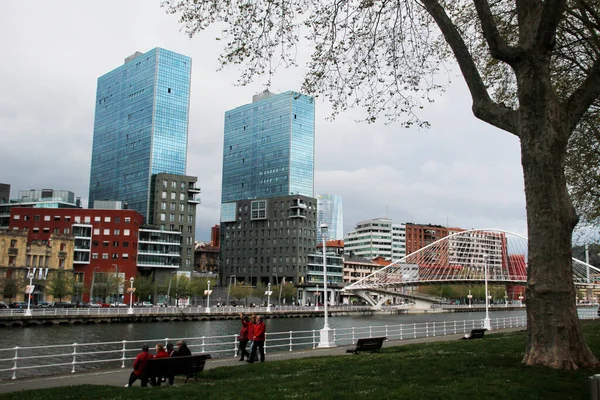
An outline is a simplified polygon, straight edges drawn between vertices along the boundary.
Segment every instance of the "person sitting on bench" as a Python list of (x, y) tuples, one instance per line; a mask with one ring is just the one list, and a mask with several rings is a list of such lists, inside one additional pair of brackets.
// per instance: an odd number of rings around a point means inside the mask
[[(172, 352), (171, 357), (177, 357), (188, 356), (193, 355), (187, 346), (186, 342), (182, 340), (179, 341), (177, 341), (176, 345), (177, 349)], [(169, 385), (173, 385), (174, 381), (174, 375), (170, 375), (168, 378), (168, 383)]]

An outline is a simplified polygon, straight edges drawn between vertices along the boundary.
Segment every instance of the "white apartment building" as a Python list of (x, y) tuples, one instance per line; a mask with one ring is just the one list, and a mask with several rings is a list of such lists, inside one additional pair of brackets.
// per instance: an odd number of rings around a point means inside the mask
[(382, 257), (388, 260), (396, 260), (405, 256), (405, 225), (401, 224), (393, 224), (391, 219), (387, 218), (378, 218), (359, 222), (353, 231), (349, 232), (344, 241), (345, 253), (355, 257), (360, 257), (370, 259), (378, 257)]

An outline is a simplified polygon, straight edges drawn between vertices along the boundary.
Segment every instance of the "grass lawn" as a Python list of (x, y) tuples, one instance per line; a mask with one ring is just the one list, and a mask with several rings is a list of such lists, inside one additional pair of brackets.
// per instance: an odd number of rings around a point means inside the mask
[[(462, 400), (525, 399), (590, 399), (589, 376), (600, 372), (589, 370), (566, 372), (545, 368), (523, 367), (520, 362), (525, 351), (526, 332), (514, 333), (487, 335), (481, 340), (443, 342), (383, 348), (380, 354), (368, 354), (310, 358), (212, 369), (203, 372), (199, 381), (173, 387), (145, 388), (137, 387), (129, 388), (93, 386), (82, 386), (21, 392), (2, 396), (3, 399), (25, 400), (46, 399), (185, 399), (191, 398), (214, 399), (367, 399), (371, 400), (390, 399), (458, 399)], [(600, 323), (585, 323), (584, 328), (585, 336), (593, 352), (600, 357)]]

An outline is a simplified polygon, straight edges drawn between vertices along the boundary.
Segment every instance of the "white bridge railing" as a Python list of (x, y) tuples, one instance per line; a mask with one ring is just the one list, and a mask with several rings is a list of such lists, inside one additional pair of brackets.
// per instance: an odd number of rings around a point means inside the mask
[[(14, 379), (35, 376), (83, 372), (100, 369), (123, 368), (139, 353), (141, 344), (146, 343), (151, 347), (157, 343), (172, 343), (180, 339), (185, 340), (193, 353), (208, 353), (213, 357), (235, 357), (238, 349), (237, 333), (228, 335), (184, 338), (169, 338), (89, 343), (78, 343), (58, 345), (17, 347), (0, 350), (0, 379)], [(466, 333), (475, 328), (479, 328), (483, 325), (481, 319), (465, 320), (411, 323), (395, 325), (368, 326), (334, 329), (334, 338), (337, 345), (353, 345), (359, 338), (384, 336), (391, 340), (404, 340)], [(319, 341), (319, 330), (266, 333), (265, 351), (278, 352), (315, 349)], [(492, 329), (522, 327), (526, 326), (526, 316), (492, 318)], [(594, 312), (587, 318), (597, 318)]]

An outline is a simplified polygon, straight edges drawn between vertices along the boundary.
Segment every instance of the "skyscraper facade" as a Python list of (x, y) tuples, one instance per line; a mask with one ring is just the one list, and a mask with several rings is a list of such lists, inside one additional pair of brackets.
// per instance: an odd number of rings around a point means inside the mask
[(265, 92), (253, 97), (253, 102), (225, 112), (222, 193), (222, 203), (244, 199), (274, 197), (296, 194), (310, 197), (314, 197), (314, 98), (292, 91), (288, 91), (280, 94)]
[(190, 93), (191, 61), (189, 57), (160, 48), (156, 48), (144, 53), (137, 52), (126, 59), (124, 64), (98, 78), (90, 181), (89, 206), (92, 207), (95, 200), (118, 200), (127, 202), (128, 207), (139, 212), (146, 218), (150, 215), (150, 191), (152, 175), (162, 173), (184, 175), (186, 171), (188, 116)]
[(323, 195), (317, 195), (317, 228), (323, 223), (328, 224), (328, 240), (344, 240), (343, 225), (343, 208), (342, 197), (338, 195), (325, 194)]

